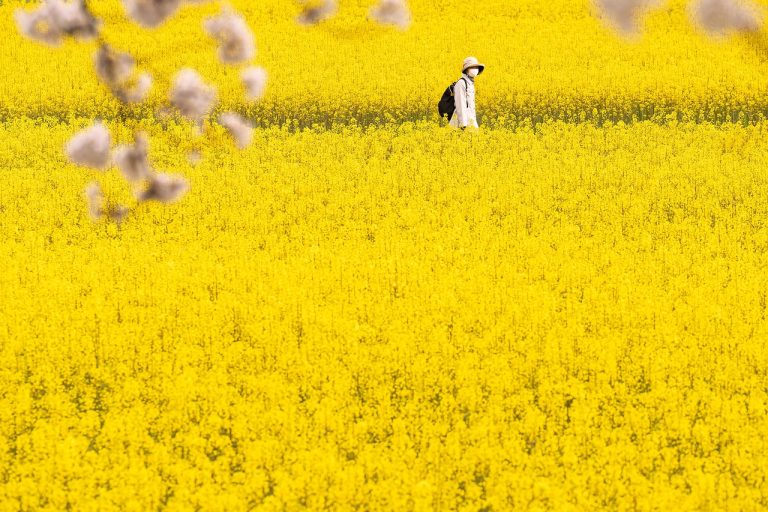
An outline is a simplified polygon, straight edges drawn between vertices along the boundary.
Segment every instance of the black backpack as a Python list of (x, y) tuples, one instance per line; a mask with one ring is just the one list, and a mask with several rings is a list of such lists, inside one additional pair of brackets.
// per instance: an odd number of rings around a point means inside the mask
[[(438, 111), (441, 118), (447, 116), (449, 123), (455, 111), (455, 107), (454, 88), (458, 80), (447, 87), (438, 104)], [(461, 80), (466, 80), (462, 76)], [(467, 108), (468, 106), (468, 97), (467, 99)]]

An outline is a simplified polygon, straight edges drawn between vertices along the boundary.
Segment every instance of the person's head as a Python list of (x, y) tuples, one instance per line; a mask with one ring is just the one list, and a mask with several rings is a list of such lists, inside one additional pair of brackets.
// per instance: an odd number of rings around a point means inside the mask
[(470, 56), (464, 60), (462, 68), (462, 72), (467, 74), (469, 77), (473, 78), (483, 72), (485, 66), (479, 62), (477, 58)]

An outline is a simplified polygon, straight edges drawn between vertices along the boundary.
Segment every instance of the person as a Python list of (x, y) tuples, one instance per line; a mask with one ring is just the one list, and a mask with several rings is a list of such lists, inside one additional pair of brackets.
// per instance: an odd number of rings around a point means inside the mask
[(478, 128), (476, 115), (475, 92), (475, 78), (484, 71), (485, 66), (479, 62), (477, 58), (469, 56), (463, 61), (461, 78), (455, 83), (454, 90), (455, 112), (449, 123), (450, 126), (464, 130), (468, 127)]

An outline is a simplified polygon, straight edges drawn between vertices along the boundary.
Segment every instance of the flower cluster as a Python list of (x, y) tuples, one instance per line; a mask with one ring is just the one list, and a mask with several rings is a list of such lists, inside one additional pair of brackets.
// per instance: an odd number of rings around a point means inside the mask
[[(30, 12), (19, 10), (15, 11), (15, 20), (20, 32), (31, 39), (57, 46), (65, 35), (85, 39), (96, 37), (102, 24), (87, 8), (84, 0), (45, 0), (41, 6)], [(147, 159), (148, 142), (143, 134), (138, 136), (135, 146), (119, 148), (115, 156), (124, 176), (131, 182), (141, 182), (146, 185), (135, 195), (139, 201), (156, 200), (165, 203), (174, 202), (188, 190), (188, 182), (182, 177), (152, 172)], [(120, 101), (127, 104), (138, 103), (146, 99), (152, 84), (150, 73), (136, 73), (135, 60), (130, 54), (116, 50), (101, 40), (94, 58), (95, 74)], [(230, 9), (203, 22), (203, 30), (218, 42), (218, 59), (225, 64), (245, 64), (254, 57), (256, 49), (253, 35), (243, 17)], [(169, 94), (169, 101), (185, 117), (203, 126), (202, 121), (211, 111), (217, 100), (216, 89), (206, 84), (195, 70), (185, 67), (177, 73)], [(102, 124), (98, 123), (74, 136), (66, 145), (66, 155), (73, 163), (101, 170), (110, 164), (110, 135)], [(123, 4), (128, 15), (132, 20), (146, 28), (157, 28), (176, 12), (182, 0), (124, 0)], [(237, 113), (227, 112), (219, 117), (221, 124), (230, 131), (239, 148), (244, 149), (251, 140), (253, 125)], [(91, 183), (85, 191), (90, 216), (97, 219), (105, 215), (121, 221), (127, 212), (127, 207), (119, 205), (119, 214), (103, 207), (104, 198), (98, 183)], [(246, 98), (252, 102), (260, 99), (265, 90), (267, 76), (264, 68), (250, 67), (242, 71), (242, 80)]]
[(382, 24), (389, 24), (397, 26), (403, 29), (407, 29), (411, 22), (411, 14), (407, 4), (406, 0), (381, 0), (380, 3), (371, 9), (371, 17), (378, 22)]
[[(691, 0), (689, 9), (690, 18), (694, 25), (712, 37), (719, 37), (736, 32), (748, 33), (758, 31), (762, 25), (762, 17), (759, 6), (750, 0)], [(665, 0), (594, 0), (603, 18), (611, 25), (624, 35), (633, 36), (639, 32), (641, 20), (648, 11), (661, 7), (665, 4)]]
[[(370, 9), (370, 18), (383, 25), (394, 25), (404, 30), (408, 28), (411, 22), (411, 14), (410, 9), (406, 0), (378, 0), (378, 3)], [(315, 25), (334, 16), (338, 10), (338, 5), (337, 0), (322, 0), (318, 1), (308, 0), (298, 0), (304, 6), (301, 12), (296, 19), (297, 23), (301, 25)]]
[(87, 9), (83, 0), (74, 0), (70, 2), (66, 0), (45, 0), (38, 8), (30, 12), (19, 10), (14, 13), (15, 19), (20, 31), (29, 38), (51, 45), (60, 45), (64, 36), (70, 36), (80, 39), (91, 39), (97, 36), (101, 24)]
[[(122, 145), (111, 151), (111, 135), (103, 123), (98, 123), (75, 134), (66, 144), (65, 153), (72, 163), (97, 170), (104, 171), (114, 163), (128, 182), (134, 185), (134, 196), (139, 202), (154, 200), (164, 203), (172, 203), (184, 195), (189, 187), (187, 180), (181, 176), (162, 173), (154, 171), (149, 163), (148, 152), (149, 141), (145, 133), (137, 133), (134, 145)], [(89, 213), (95, 221), (105, 216), (120, 223), (130, 211), (129, 207), (119, 204), (104, 208), (105, 199), (98, 182), (92, 182), (87, 185), (85, 192)]]

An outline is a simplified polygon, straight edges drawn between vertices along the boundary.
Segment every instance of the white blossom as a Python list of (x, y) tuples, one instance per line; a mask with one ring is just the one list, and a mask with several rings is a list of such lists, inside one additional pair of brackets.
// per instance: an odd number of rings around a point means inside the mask
[(123, 5), (127, 12), (128, 16), (141, 26), (148, 28), (155, 28), (162, 24), (165, 20), (175, 13), (181, 4), (181, 0), (122, 0)]
[(249, 101), (255, 101), (259, 99), (264, 95), (266, 88), (268, 75), (265, 69), (261, 67), (250, 67), (245, 69), (241, 73), (241, 79), (246, 91), (246, 99)]
[(236, 113), (228, 112), (220, 115), (219, 117), (219, 121), (229, 132), (234, 138), (239, 149), (243, 149), (249, 145), (251, 141), (253, 133), (253, 126), (242, 117)]
[(248, 26), (243, 17), (235, 13), (225, 13), (206, 19), (203, 24), (204, 29), (207, 34), (219, 42), (218, 52), (219, 61), (226, 64), (236, 64), (249, 61), (255, 54), (255, 47), (254, 38)]
[(14, 12), (15, 21), (21, 33), (31, 39), (53, 46), (60, 44), (64, 36), (72, 36), (79, 39), (91, 39), (97, 36), (101, 24), (87, 9), (82, 0), (67, 1), (63, 0), (45, 0), (35, 11), (25, 11), (18, 9)]
[(86, 199), (89, 215), (93, 221), (97, 221), (105, 216), (114, 221), (119, 225), (129, 213), (130, 209), (122, 204), (111, 205), (107, 204), (100, 185), (96, 182), (91, 182), (85, 187), (84, 194)]
[(624, 36), (634, 36), (639, 33), (641, 19), (651, 10), (662, 6), (667, 0), (594, 0), (597, 8), (605, 22)]
[(52, 22), (48, 9), (48, 3), (44, 3), (41, 7), (34, 11), (29, 12), (18, 9), (14, 12), (14, 18), (20, 32), (25, 36), (31, 39), (50, 45), (60, 45), (63, 33), (60, 28)]
[(379, 23), (384, 24), (395, 25), (402, 29), (406, 29), (411, 24), (411, 14), (407, 4), (406, 0), (380, 0), (379, 4), (372, 8), (370, 13), (372, 18)]
[(147, 178), (151, 174), (151, 169), (148, 157), (148, 139), (145, 133), (138, 133), (135, 137), (135, 141), (133, 145), (122, 145), (117, 147), (114, 152), (114, 161), (120, 171), (127, 181), (137, 182)]
[(135, 77), (133, 76), (135, 63), (133, 58), (129, 54), (116, 51), (104, 43), (94, 57), (94, 63), (97, 75), (110, 89), (119, 100), (125, 103), (134, 103), (143, 101), (146, 97), (152, 84), (152, 76), (145, 72)]
[(133, 72), (135, 63), (134, 59), (129, 54), (116, 51), (104, 43), (94, 56), (94, 64), (97, 76), (105, 83), (109, 85), (122, 83), (129, 79)]
[(314, 25), (331, 17), (337, 12), (337, 4), (336, 0), (324, 0), (319, 5), (307, 5), (297, 18), (297, 23), (304, 25)]
[(51, 13), (54, 23), (58, 25), (64, 34), (81, 39), (91, 39), (97, 36), (101, 23), (88, 11), (83, 0), (73, 0), (69, 2), (62, 0), (48, 0), (48, 3), (52, 6)]
[(188, 160), (191, 165), (195, 166), (199, 164), (202, 158), (201, 150), (195, 149), (191, 151), (190, 151), (187, 156)]
[(113, 90), (115, 96), (121, 101), (125, 103), (137, 103), (142, 101), (147, 97), (153, 81), (151, 76), (147, 73), (141, 73), (133, 83), (125, 83)]
[(68, 158), (72, 163), (96, 169), (103, 170), (109, 166), (110, 158), (110, 149), (111, 137), (109, 132), (105, 126), (99, 122), (86, 129), (82, 130), (76, 134), (66, 143), (65, 152)]
[(136, 195), (139, 201), (145, 201), (154, 200), (165, 203), (171, 203), (176, 201), (182, 197), (189, 189), (189, 185), (186, 179), (181, 176), (162, 173), (151, 173), (147, 181), (147, 187)]
[(712, 37), (722, 37), (732, 32), (753, 32), (759, 30), (762, 24), (762, 16), (758, 6), (752, 2), (736, 0), (697, 0), (692, 3), (689, 10), (689, 14), (694, 24)]
[(178, 108), (182, 115), (190, 119), (199, 121), (204, 116), (212, 109), (216, 100), (216, 92), (214, 88), (205, 84), (200, 76), (196, 71), (187, 68), (180, 71), (175, 78), (170, 95), (170, 100), (173, 105)]
[(87, 203), (88, 211), (91, 218), (95, 221), (100, 219), (104, 213), (104, 197), (100, 185), (96, 182), (91, 182), (86, 187), (84, 193)]
[(107, 209), (106, 214), (110, 219), (115, 221), (119, 226), (131, 210), (126, 206), (118, 204), (111, 207)]

